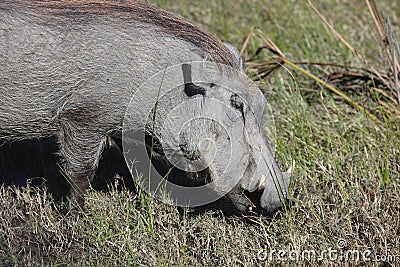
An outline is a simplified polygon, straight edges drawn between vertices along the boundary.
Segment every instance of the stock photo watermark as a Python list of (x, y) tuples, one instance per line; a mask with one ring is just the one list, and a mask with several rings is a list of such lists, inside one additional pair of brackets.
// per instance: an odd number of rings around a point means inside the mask
[(337, 240), (335, 247), (329, 247), (326, 249), (306, 249), (302, 250), (266, 249), (260, 249), (257, 253), (257, 258), (259, 261), (278, 262), (294, 261), (299, 262), (319, 262), (323, 261), (340, 262), (356, 263), (377, 262), (400, 263), (400, 254), (395, 254), (389, 250), (384, 253), (379, 253), (370, 248), (364, 249), (352, 249), (348, 248), (349, 245), (347, 240), (341, 238)]

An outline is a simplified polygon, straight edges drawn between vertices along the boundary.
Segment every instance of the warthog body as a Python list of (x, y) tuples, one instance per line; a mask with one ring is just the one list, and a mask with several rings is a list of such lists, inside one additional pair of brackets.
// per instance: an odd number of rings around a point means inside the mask
[[(127, 108), (136, 90), (151, 76), (170, 66), (189, 62), (206, 60), (226, 65), (241, 72), (241, 62), (232, 47), (228, 46), (181, 18), (148, 4), (134, 1), (96, 1), (82, 0), (60, 1), (46, 1), (2, 0), (0, 7), (0, 140), (20, 140), (56, 137), (63, 171), (74, 181), (75, 185), (71, 191), (71, 198), (77, 198), (87, 188), (97, 167), (107, 136), (120, 136)], [(237, 153), (238, 157), (248, 156), (247, 166), (236, 166), (259, 177), (257, 181), (249, 182), (244, 180), (228, 194), (236, 206), (245, 212), (250, 204), (240, 195), (240, 189), (251, 191), (265, 187), (260, 206), (269, 212), (274, 210), (281, 205), (280, 190), (285, 198), (287, 194), (287, 181), (273, 159), (261, 129), (250, 138), (241, 136), (243, 145)], [(165, 108), (175, 105), (185, 97), (212, 97), (236, 108), (245, 121), (247, 105), (262, 114), (264, 106), (258, 99), (252, 99), (254, 94), (244, 87), (240, 95), (245, 102), (234, 99), (232, 94), (222, 93), (209, 85), (199, 86), (191, 84), (181, 91), (180, 96), (174, 95), (160, 100), (160, 118)], [(188, 155), (193, 155), (196, 145), (189, 141), (178, 148)], [(214, 179), (219, 166), (224, 165), (224, 155), (217, 155), (214, 174), (209, 176)], [(135, 104), (139, 112), (142, 105), (155, 100), (142, 97)], [(258, 151), (265, 151), (261, 164), (252, 161)], [(182, 68), (185, 83), (190, 83), (191, 72)], [(200, 129), (191, 135), (205, 135)], [(198, 140), (197, 136), (190, 136), (184, 140)], [(200, 105), (195, 112), (202, 112)], [(247, 127), (242, 120), (240, 126)], [(181, 116), (191, 116), (189, 112)]]

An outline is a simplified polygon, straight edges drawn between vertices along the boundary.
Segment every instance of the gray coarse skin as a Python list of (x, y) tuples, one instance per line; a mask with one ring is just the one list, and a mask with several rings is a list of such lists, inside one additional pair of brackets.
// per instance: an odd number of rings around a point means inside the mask
[[(72, 178), (76, 185), (69, 195), (80, 202), (82, 191), (87, 188), (97, 167), (107, 136), (121, 132), (126, 109), (135, 91), (152, 75), (169, 66), (186, 62), (210, 59), (239, 69), (239, 61), (230, 50), (213, 39), (202, 44), (202, 36), (211, 37), (202, 33), (199, 29), (186, 25), (181, 29), (174, 24), (182, 25), (186, 22), (163, 11), (157, 15), (158, 8), (132, 1), (123, 2), (130, 8), (119, 6), (113, 1), (66, 1), (62, 2), (54, 1), (12, 1), (5, 0), (0, 3), (0, 140), (38, 139), (52, 136), (57, 138), (62, 167), (68, 176)], [(276, 181), (285, 184), (284, 177), (274, 161), (262, 131), (257, 131), (251, 139), (241, 136), (244, 145), (237, 154), (249, 156), (249, 166), (237, 166), (258, 177), (267, 175), (261, 206), (269, 213), (282, 205), (276, 189)], [(247, 211), (249, 204), (240, 192), (241, 188), (253, 192), (256, 188), (245, 178), (229, 195), (236, 207), (243, 211)], [(160, 102), (161, 117), (168, 107), (175, 106), (187, 96), (181, 94), (168, 97)], [(231, 95), (205, 86), (207, 94), (229, 104)], [(264, 107), (244, 91), (243, 98), (262, 114)], [(258, 147), (263, 147), (265, 162), (260, 164), (250, 161), (257, 156)], [(212, 176), (217, 174), (220, 167), (224, 165), (222, 154), (216, 161)], [(137, 102), (138, 114), (142, 105), (155, 100), (143, 98)], [(157, 25), (157, 16), (164, 22), (171, 22), (170, 29)], [(199, 132), (186, 138), (194, 142), (206, 133)], [(202, 106), (187, 114), (202, 113)], [(149, 14), (155, 18), (140, 17), (138, 10), (143, 14)], [(168, 142), (168, 136), (162, 136), (163, 142)], [(224, 186), (216, 184), (215, 192)], [(287, 195), (287, 186), (283, 185), (282, 189)], [(233, 176), (238, 170), (230, 170)]]

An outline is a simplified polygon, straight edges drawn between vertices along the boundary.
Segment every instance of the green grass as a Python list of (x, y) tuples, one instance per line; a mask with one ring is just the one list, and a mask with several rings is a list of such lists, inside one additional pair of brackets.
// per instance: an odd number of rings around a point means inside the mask
[[(277, 213), (273, 218), (258, 218), (226, 217), (219, 211), (209, 211), (196, 215), (189, 212), (179, 215), (177, 208), (125, 191), (119, 193), (115, 190), (105, 193), (92, 190), (87, 193), (85, 211), (66, 214), (58, 212), (46, 190), (0, 188), (0, 265), (13, 266), (40, 265), (81, 266), (275, 266), (319, 265), (324, 266), (398, 266), (400, 262), (400, 207), (400, 122), (389, 117), (382, 125), (378, 125), (334, 95), (296, 71), (282, 69), (259, 83), (273, 109), (277, 131), (276, 147), (278, 164), (284, 169), (290, 166), (292, 159), (296, 161), (296, 178), (292, 186), (293, 206), (286, 211)], [(293, 61), (315, 61), (361, 66), (357, 58), (332, 35), (304, 1), (244, 1), (184, 1), (161, 0), (153, 2), (195, 21), (219, 37), (240, 47), (252, 25), (257, 25), (272, 39), (287, 57)], [(381, 71), (386, 68), (368, 25), (368, 11), (363, 1), (320, 0), (317, 7), (347, 40)], [(320, 261), (278, 260), (275, 252), (275, 259), (259, 260), (260, 251), (314, 251), (318, 253), (329, 249), (344, 253), (351, 250), (372, 251), (371, 259), (375, 259), (375, 255), (387, 255), (386, 265), (379, 261), (332, 260), (327, 255)], [(346, 91), (352, 98), (369, 107), (379, 116), (379, 108), (362, 85), (351, 91)], [(394, 28), (398, 30), (400, 23), (400, 7), (393, 1), (379, 1), (379, 8), (392, 17)], [(252, 39), (245, 53), (246, 58), (250, 58), (262, 43), (256, 39)], [(337, 69), (302, 66), (319, 77)], [(343, 249), (337, 248), (340, 239), (347, 241)], [(335, 83), (336, 88), (343, 89), (343, 84)]]

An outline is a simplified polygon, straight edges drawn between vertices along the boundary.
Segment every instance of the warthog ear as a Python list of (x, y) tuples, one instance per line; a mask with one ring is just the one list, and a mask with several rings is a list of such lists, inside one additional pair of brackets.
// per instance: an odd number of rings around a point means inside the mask
[(206, 90), (202, 87), (196, 85), (192, 83), (191, 65), (187, 64), (182, 64), (182, 69), (185, 86), (185, 87), (184, 91), (187, 96), (190, 97), (197, 95), (201, 95), (205, 96), (206, 94)]
[(237, 58), (239, 65), (243, 70), (244, 68), (244, 62), (242, 57), (241, 57), (240, 53), (236, 47), (230, 43), (226, 42), (223, 42), (223, 43), (232, 53)]

